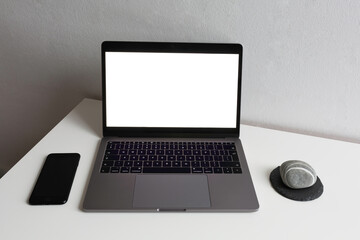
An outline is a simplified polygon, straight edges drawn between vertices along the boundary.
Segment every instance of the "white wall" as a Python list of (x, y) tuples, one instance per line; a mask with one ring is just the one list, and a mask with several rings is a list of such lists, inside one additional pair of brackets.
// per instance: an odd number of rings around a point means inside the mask
[(165, 1), (137, 0), (77, 1), (71, 0), (55, 1), (35, 0), (21, 1), (1, 0), (0, 8), (0, 168), (7, 170), (18, 160), (68, 112), (84, 97), (101, 98), (100, 79), (100, 43), (104, 40), (189, 41), (208, 42), (238, 42), (244, 45), (242, 122), (250, 124), (360, 142), (360, 63), (360, 0), (304, 0), (300, 1), (288, 0), (236, 0), (169, 0)]

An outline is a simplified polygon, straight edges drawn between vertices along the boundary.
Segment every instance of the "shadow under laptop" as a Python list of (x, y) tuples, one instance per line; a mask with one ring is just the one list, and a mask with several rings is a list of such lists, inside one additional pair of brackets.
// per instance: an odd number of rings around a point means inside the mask
[[(86, 181), (84, 186), (83, 187), (83, 191), (81, 197), (81, 201), (80, 199), (79, 207), (78, 205), (80, 211), (84, 212), (83, 205), (83, 204), (87, 190), (91, 176), (91, 174), (93, 170), (96, 158), (97, 152), (97, 150), (92, 159), (90, 168), (88, 169)], [(100, 146), (101, 139), (97, 142), (96, 149), (99, 149), (99, 144)]]

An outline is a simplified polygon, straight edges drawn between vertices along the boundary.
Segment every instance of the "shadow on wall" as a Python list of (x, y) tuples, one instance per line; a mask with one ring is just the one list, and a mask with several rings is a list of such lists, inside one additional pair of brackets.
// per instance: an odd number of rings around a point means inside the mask
[[(48, 42), (49, 38), (37, 41), (30, 35), (24, 34), (20, 28), (16, 30), (16, 26), (12, 26), (11, 30), (5, 27), (1, 33), (2, 37), (8, 32), (13, 38), (1, 40), (0, 52), (4, 54), (0, 59), (0, 64), (4, 70), (0, 72), (0, 112), (4, 113), (0, 120), (0, 130), (2, 134), (0, 141), (0, 177), (7, 171), (43, 137), (74, 107), (85, 97), (99, 99), (101, 98), (100, 54), (95, 51), (100, 52), (99, 44), (88, 52), (89, 56), (80, 56), (87, 51), (75, 52), (70, 49), (62, 51), (68, 47), (64, 43)], [(2, 22), (0, 27), (6, 23)], [(99, 56), (98, 59), (92, 56)]]
[[(13, 98), (7, 107), (11, 109), (5, 109), (5, 112), (10, 113), (3, 120), (5, 126), (1, 126), (4, 138), (0, 139), (1, 157), (0, 168), (5, 172), (11, 167), (39, 141), (69, 112), (85, 97), (95, 97), (90, 94), (80, 91), (85, 88), (78, 85), (75, 81), (63, 83), (62, 78), (57, 80), (58, 86), (48, 86), (27, 88), (26, 92), (21, 93), (21, 97), (5, 96), (8, 99)], [(67, 77), (68, 80), (74, 77)], [(13, 134), (15, 128), (16, 134)]]

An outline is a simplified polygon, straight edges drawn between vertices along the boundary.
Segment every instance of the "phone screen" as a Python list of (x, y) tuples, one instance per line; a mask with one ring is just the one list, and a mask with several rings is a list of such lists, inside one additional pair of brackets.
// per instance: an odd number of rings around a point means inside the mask
[(49, 154), (43, 166), (34, 188), (29, 200), (29, 204), (34, 205), (62, 204), (67, 202), (80, 157), (80, 154), (76, 153), (52, 153), (54, 154)]

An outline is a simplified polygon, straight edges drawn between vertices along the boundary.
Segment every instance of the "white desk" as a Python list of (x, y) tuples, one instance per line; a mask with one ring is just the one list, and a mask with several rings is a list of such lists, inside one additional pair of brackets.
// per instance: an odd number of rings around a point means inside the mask
[[(101, 101), (85, 99), (53, 129), (0, 180), (0, 238), (5, 240), (14, 239), (360, 239), (360, 179), (359, 175), (360, 165), (360, 145), (290, 133), (241, 125), (241, 137), (260, 204), (259, 212), (252, 213), (86, 213), (81, 210), (82, 201), (101, 136)], [(52, 152), (79, 152), (81, 157), (68, 202), (64, 205), (56, 206), (31, 206), (26, 203), (46, 156)], [(324, 193), (319, 199), (309, 202), (298, 202), (286, 199), (274, 191), (268, 179), (272, 169), (289, 159), (299, 159), (309, 162), (316, 170), (324, 185)]]

